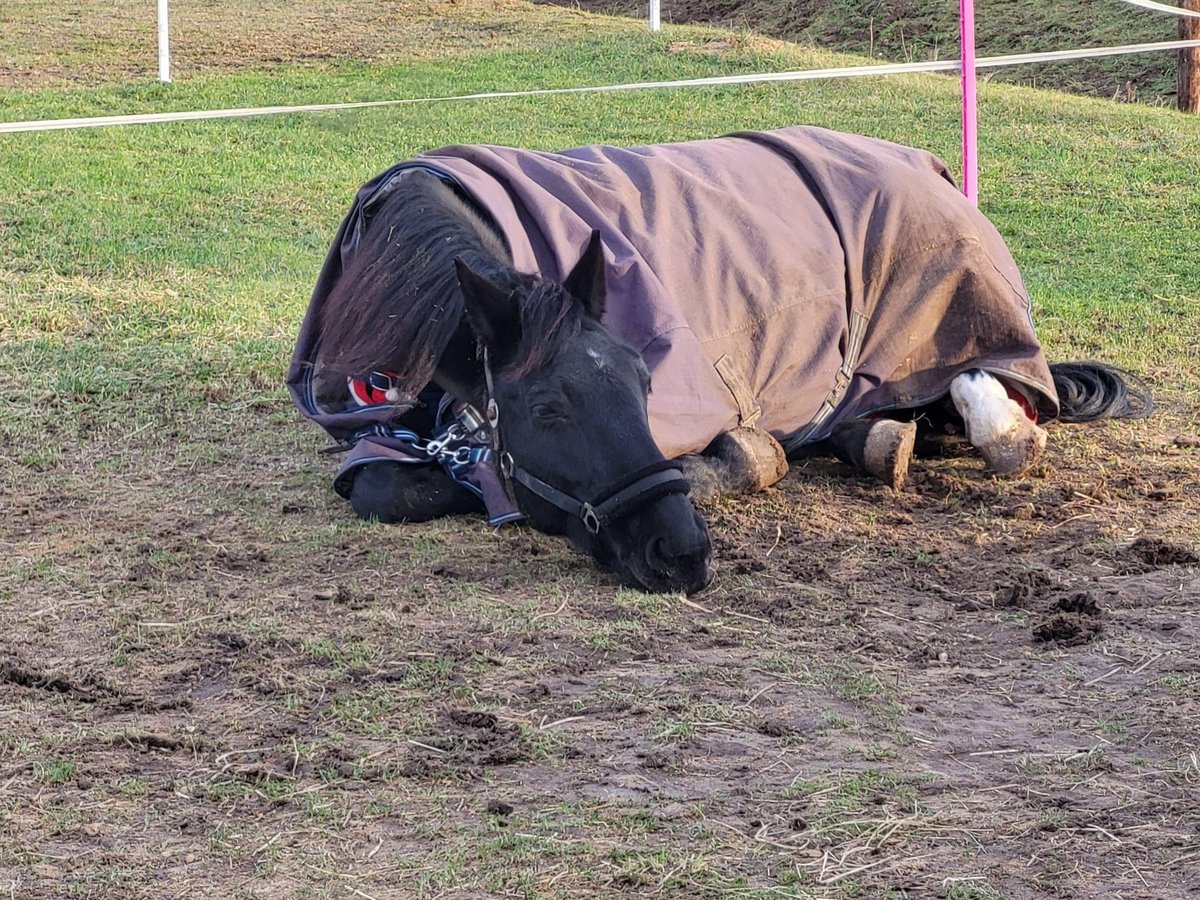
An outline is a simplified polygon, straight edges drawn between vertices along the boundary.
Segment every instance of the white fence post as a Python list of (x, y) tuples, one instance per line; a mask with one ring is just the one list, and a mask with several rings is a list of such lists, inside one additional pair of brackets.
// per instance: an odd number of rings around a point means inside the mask
[(661, 0), (649, 0), (649, 24), (651, 32), (658, 32), (661, 28)]
[(171, 83), (168, 15), (168, 0), (157, 0), (158, 18), (158, 77), (160, 82)]

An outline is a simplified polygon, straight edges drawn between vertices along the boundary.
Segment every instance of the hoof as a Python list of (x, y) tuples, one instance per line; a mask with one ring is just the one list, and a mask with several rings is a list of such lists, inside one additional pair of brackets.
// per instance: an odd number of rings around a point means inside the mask
[(784, 449), (772, 435), (764, 430), (747, 427), (738, 427), (717, 437), (707, 452), (726, 462), (741, 482), (740, 488), (748, 492), (760, 491), (777, 483), (787, 474), (789, 468)]
[(788, 465), (785, 452), (779, 442), (767, 432), (758, 429), (739, 427), (716, 437), (702, 454), (681, 457), (677, 460), (691, 483), (691, 497), (698, 502), (707, 502), (723, 495), (736, 495), (760, 491), (776, 483), (788, 473)]
[(989, 442), (977, 446), (988, 468), (997, 475), (1006, 476), (1016, 476), (1028, 470), (1038, 459), (1044, 450), (1047, 438), (1046, 431), (1027, 419), (1022, 418), (1014, 427), (1002, 433)]
[(951, 398), (956, 409), (962, 417), (968, 439), (983, 457), (988, 468), (997, 475), (1014, 476), (1028, 470), (1040, 456), (1046, 444), (1046, 433), (1031, 420), (1025, 407), (1011, 398), (1009, 389), (997, 378), (985, 372), (974, 370), (956, 376), (950, 386)]
[(871, 425), (867, 433), (863, 450), (864, 466), (867, 472), (897, 491), (901, 490), (906, 482), (917, 432), (916, 422), (901, 422), (882, 418)]

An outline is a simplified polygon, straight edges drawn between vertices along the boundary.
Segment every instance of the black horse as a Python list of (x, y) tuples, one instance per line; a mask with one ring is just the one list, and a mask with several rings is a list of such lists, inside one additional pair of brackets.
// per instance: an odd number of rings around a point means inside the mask
[[(804, 428), (761, 427), (758, 416), (771, 401), (759, 383), (739, 385), (736, 371), (724, 382), (738, 407), (729, 423), (688, 452), (665, 458), (647, 401), (658, 397), (661, 354), (617, 336), (606, 317), (606, 244), (620, 245), (622, 233), (591, 229), (573, 266), (537, 266), (566, 274), (559, 279), (517, 270), (511, 226), (505, 228), (464, 177), (437, 164), (400, 165), (368, 186), (339, 234), (300, 339), (289, 382), (300, 407), (356, 451), (337, 484), (358, 515), (386, 522), (412, 522), (495, 507), (506, 495), (535, 528), (563, 535), (630, 585), (649, 590), (697, 591), (711, 580), (710, 532), (687, 494), (754, 489), (773, 483), (787, 471), (786, 457), (828, 451), (899, 488), (919, 429), (958, 424), (999, 474), (1026, 469), (1045, 444), (1036, 414), (1074, 421), (1148, 414), (1150, 399), (1110, 367), (1092, 364), (1053, 367), (1054, 384), (1039, 376), (1040, 348), (1005, 323), (1001, 348), (1024, 342), (1014, 363), (972, 332), (963, 351), (947, 335), (947, 309), (930, 327), (940, 359), (887, 380), (870, 373), (872, 338), (852, 323), (835, 343), (840, 367), (821, 403), (803, 414)], [(959, 304), (977, 283), (969, 252), (955, 246), (969, 275), (942, 292)], [(479, 462), (496, 464), (477, 478), (463, 477), (463, 471)], [(524, 234), (537, 230), (525, 206), (517, 205)], [(823, 207), (836, 209), (827, 186), (817, 185)], [(650, 188), (637, 186), (637, 201), (645, 211)], [(812, 339), (798, 333), (785, 336), (784, 347)], [(863, 320), (886, 318), (882, 301)], [(628, 197), (615, 205), (625, 228)], [(884, 383), (901, 385), (881, 400), (878, 392)], [(894, 276), (888, 298), (906, 293)], [(918, 356), (911, 343), (901, 348), (907, 362)], [(929, 283), (930, 261), (915, 276)], [(800, 136), (832, 141), (816, 129)], [(855, 388), (860, 374), (875, 392)], [(816, 177), (801, 178), (810, 194)], [(702, 230), (704, 222), (675, 223)], [(760, 323), (776, 314), (755, 312)], [(351, 425), (335, 427), (344, 413)]]
[[(321, 393), (345, 391), (346, 374), (377, 371), (416, 373), (413, 381), (430, 380), (443, 391), (493, 415), (492, 429), (501, 436), (518, 507), (536, 529), (568, 536), (577, 547), (616, 571), (626, 582), (651, 590), (697, 590), (710, 580), (711, 545), (707, 527), (686, 494), (686, 482), (664, 458), (651, 436), (645, 406), (651, 378), (638, 352), (601, 325), (605, 302), (604, 262), (599, 238), (594, 239), (562, 284), (514, 270), (503, 242), (474, 209), (437, 177), (419, 170), (405, 177), (374, 216), (350, 267), (334, 287), (319, 324), (322, 345), (331, 349), (320, 360)], [(484, 508), (479, 496), (438, 467), (379, 460), (358, 466), (347, 496), (358, 515), (390, 522), (417, 521)], [(433, 428), (426, 408), (416, 408), (405, 421), (426, 434)], [(624, 507), (604, 516), (603, 499), (627, 492)], [(585, 501), (597, 520), (582, 515)]]

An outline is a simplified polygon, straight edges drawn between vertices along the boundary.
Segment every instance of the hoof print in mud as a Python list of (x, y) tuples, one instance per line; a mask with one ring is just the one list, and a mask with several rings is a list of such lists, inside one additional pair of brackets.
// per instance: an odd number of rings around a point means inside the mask
[(1035, 570), (1031, 570), (1016, 576), (1010, 584), (997, 586), (994, 603), (996, 607), (1001, 609), (1016, 608), (1028, 609), (1033, 608), (1041, 597), (1053, 590), (1053, 583), (1043, 572)]
[(1139, 538), (1130, 546), (1129, 555), (1150, 567), (1156, 568), (1173, 565), (1194, 565), (1200, 562), (1200, 556), (1183, 546), (1155, 538)]
[(1082, 645), (1095, 639), (1103, 630), (1103, 611), (1092, 596), (1085, 592), (1078, 592), (1059, 599), (1044, 619), (1032, 629), (1034, 641), (1038, 643), (1048, 643), (1063, 647)]
[(528, 758), (528, 748), (519, 727), (501, 722), (494, 714), (479, 711), (448, 709), (439, 714), (439, 734), (421, 738), (413, 743), (418, 752), (423, 749), (436, 755), (430, 762), (440, 762), (459, 769), (481, 768), (517, 762)]

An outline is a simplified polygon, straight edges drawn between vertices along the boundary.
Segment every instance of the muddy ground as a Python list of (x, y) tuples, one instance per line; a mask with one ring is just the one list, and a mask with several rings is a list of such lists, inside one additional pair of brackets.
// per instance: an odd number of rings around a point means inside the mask
[(475, 518), (404, 527), (360, 525), (326, 488), (332, 464), (279, 396), (253, 405), (218, 397), (187, 418), (187, 443), (168, 426), (96, 449), (68, 451), (54, 468), (13, 488), (0, 521), (0, 884), (14, 897), (113, 896), (408, 896), (1185, 897), (1200, 891), (1200, 577), (1197, 573), (1200, 442), (1191, 408), (1177, 403), (1147, 423), (1053, 428), (1046, 464), (1016, 482), (993, 481), (969, 455), (921, 463), (899, 496), (820, 460), (799, 465), (776, 490), (710, 507), (720, 569), (715, 584), (694, 598), (630, 593), (555, 540), (514, 526), (492, 531)]

